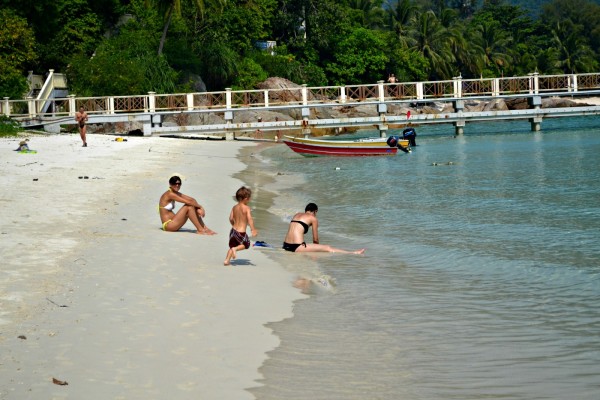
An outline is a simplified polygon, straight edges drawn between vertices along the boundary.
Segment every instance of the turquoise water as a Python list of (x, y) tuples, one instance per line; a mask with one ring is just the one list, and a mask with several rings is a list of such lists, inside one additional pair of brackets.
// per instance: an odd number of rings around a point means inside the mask
[(250, 390), (259, 399), (598, 399), (600, 381), (600, 117), (543, 121), (542, 132), (532, 133), (524, 122), (468, 125), (464, 136), (454, 138), (451, 125), (418, 128), (417, 147), (411, 154), (392, 157), (356, 158), (302, 158), (281, 145), (262, 153), (261, 170), (277, 174), (279, 182), (268, 189), (278, 194), (269, 210), (270, 242), (279, 244), (291, 215), (310, 201), (318, 203), (321, 242), (348, 249), (367, 247), (366, 256), (317, 254), (311, 256), (272, 251), (274, 258), (303, 277), (314, 278), (326, 273), (336, 284), (332, 291), (313, 285), (310, 298), (295, 303), (294, 318), (270, 325), (283, 341), (261, 368), (264, 386)]

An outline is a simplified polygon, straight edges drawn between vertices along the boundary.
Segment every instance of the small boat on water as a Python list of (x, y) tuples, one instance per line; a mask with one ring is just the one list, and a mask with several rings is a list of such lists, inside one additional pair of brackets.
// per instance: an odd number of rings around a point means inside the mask
[(387, 138), (368, 138), (349, 140), (331, 140), (285, 136), (283, 142), (295, 152), (304, 156), (366, 156), (395, 155), (399, 149), (405, 152), (410, 152), (410, 139), (406, 138), (400, 138), (396, 136), (391, 136)]

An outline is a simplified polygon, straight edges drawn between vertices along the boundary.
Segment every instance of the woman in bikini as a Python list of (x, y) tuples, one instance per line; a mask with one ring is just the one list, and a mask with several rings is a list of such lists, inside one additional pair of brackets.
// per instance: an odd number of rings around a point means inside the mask
[[(193, 223), (197, 230), (198, 234), (214, 235), (216, 233), (205, 225), (202, 219), (205, 215), (205, 209), (193, 198), (183, 194), (179, 191), (181, 186), (181, 178), (178, 176), (172, 176), (169, 180), (169, 188), (160, 198), (158, 207), (163, 229), (165, 231), (173, 232), (177, 231), (186, 223), (188, 219)], [(185, 204), (175, 214), (175, 203), (177, 202)]]
[[(361, 254), (365, 253), (365, 249), (350, 251), (340, 249), (325, 245), (319, 243), (318, 230), (318, 220), (316, 216), (319, 207), (314, 203), (309, 203), (305, 208), (305, 212), (295, 214), (290, 223), (290, 225), (283, 244), (283, 249), (292, 252), (323, 252), (340, 253)], [(312, 227), (313, 243), (306, 243), (303, 236), (308, 233), (309, 227)]]

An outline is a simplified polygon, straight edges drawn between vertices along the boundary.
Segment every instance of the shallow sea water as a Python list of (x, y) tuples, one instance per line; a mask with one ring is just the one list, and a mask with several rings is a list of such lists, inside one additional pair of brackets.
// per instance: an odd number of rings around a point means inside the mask
[(277, 195), (268, 210), (269, 242), (279, 245), (291, 215), (310, 201), (318, 203), (321, 242), (348, 249), (367, 247), (366, 256), (317, 254), (303, 255), (272, 251), (272, 255), (283, 265), (312, 280), (327, 274), (336, 285), (331, 289), (314, 283), (310, 298), (296, 302), (293, 318), (269, 325), (283, 341), (261, 368), (263, 386), (249, 390), (259, 399), (597, 399), (600, 392), (600, 146), (600, 117), (544, 120), (541, 133), (530, 132), (528, 123), (469, 124), (464, 135), (454, 138), (451, 125), (418, 128), (417, 146), (411, 154), (393, 157), (341, 158), (303, 158), (278, 145), (260, 154), (260, 168), (278, 175), (278, 181), (266, 188)]

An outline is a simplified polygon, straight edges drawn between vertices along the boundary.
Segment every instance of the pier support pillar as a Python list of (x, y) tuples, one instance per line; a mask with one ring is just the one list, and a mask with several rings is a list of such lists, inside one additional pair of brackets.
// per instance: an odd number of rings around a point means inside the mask
[(455, 129), (455, 135), (458, 136), (463, 135), (464, 133), (465, 122), (466, 121), (462, 120), (454, 123)]
[[(536, 132), (540, 131), (541, 129), (542, 116), (537, 116), (535, 117), (529, 119), (529, 120), (531, 124), (531, 131)], [(541, 109), (542, 101), (541, 96), (533, 96), (528, 98), (528, 102), (531, 107), (537, 110)]]
[(464, 111), (464, 100), (457, 100), (453, 101), (453, 106), (455, 110), (455, 112), (460, 112)]
[(143, 123), (143, 135), (146, 136), (151, 136), (152, 134), (152, 126), (151, 121), (148, 121)]
[(10, 108), (9, 97), (4, 97), (3, 107), (3, 114), (7, 116), (10, 116)]
[[(454, 123), (455, 129), (455, 134), (456, 136), (463, 135), (464, 133), (464, 128), (466, 124), (466, 123), (464, 119), (459, 119)], [(464, 100), (457, 100), (453, 102), (453, 106), (455, 110), (455, 111), (459, 116), (459, 118), (462, 114), (464, 110)]]
[[(225, 111), (224, 116), (224, 121), (225, 119), (227, 127), (231, 126), (233, 119), (233, 112), (231, 111)], [(235, 132), (229, 129), (226, 129), (225, 139), (228, 141), (235, 140)]]
[(387, 104), (383, 103), (379, 103), (378, 105), (377, 103), (377, 111), (380, 117), (382, 123), (378, 125), (379, 133), (381, 138), (383, 138), (387, 136), (388, 125), (384, 122), (386, 122)]
[(387, 137), (388, 125), (384, 124), (380, 124), (379, 126), (378, 124), (379, 133), (381, 138), (383, 138)]
[(309, 137), (311, 133), (311, 131), (309, 127), (309, 122), (310, 112), (309, 108), (305, 107), (304, 106), (301, 110), (302, 120), (302, 134), (303, 134), (305, 138)]
[(151, 116), (151, 127), (156, 127), (154, 126), (162, 127), (162, 115), (160, 114), (156, 114)]
[(541, 126), (542, 118), (540, 117), (530, 118), (531, 127), (531, 131), (533, 132), (537, 132), (541, 130)]

